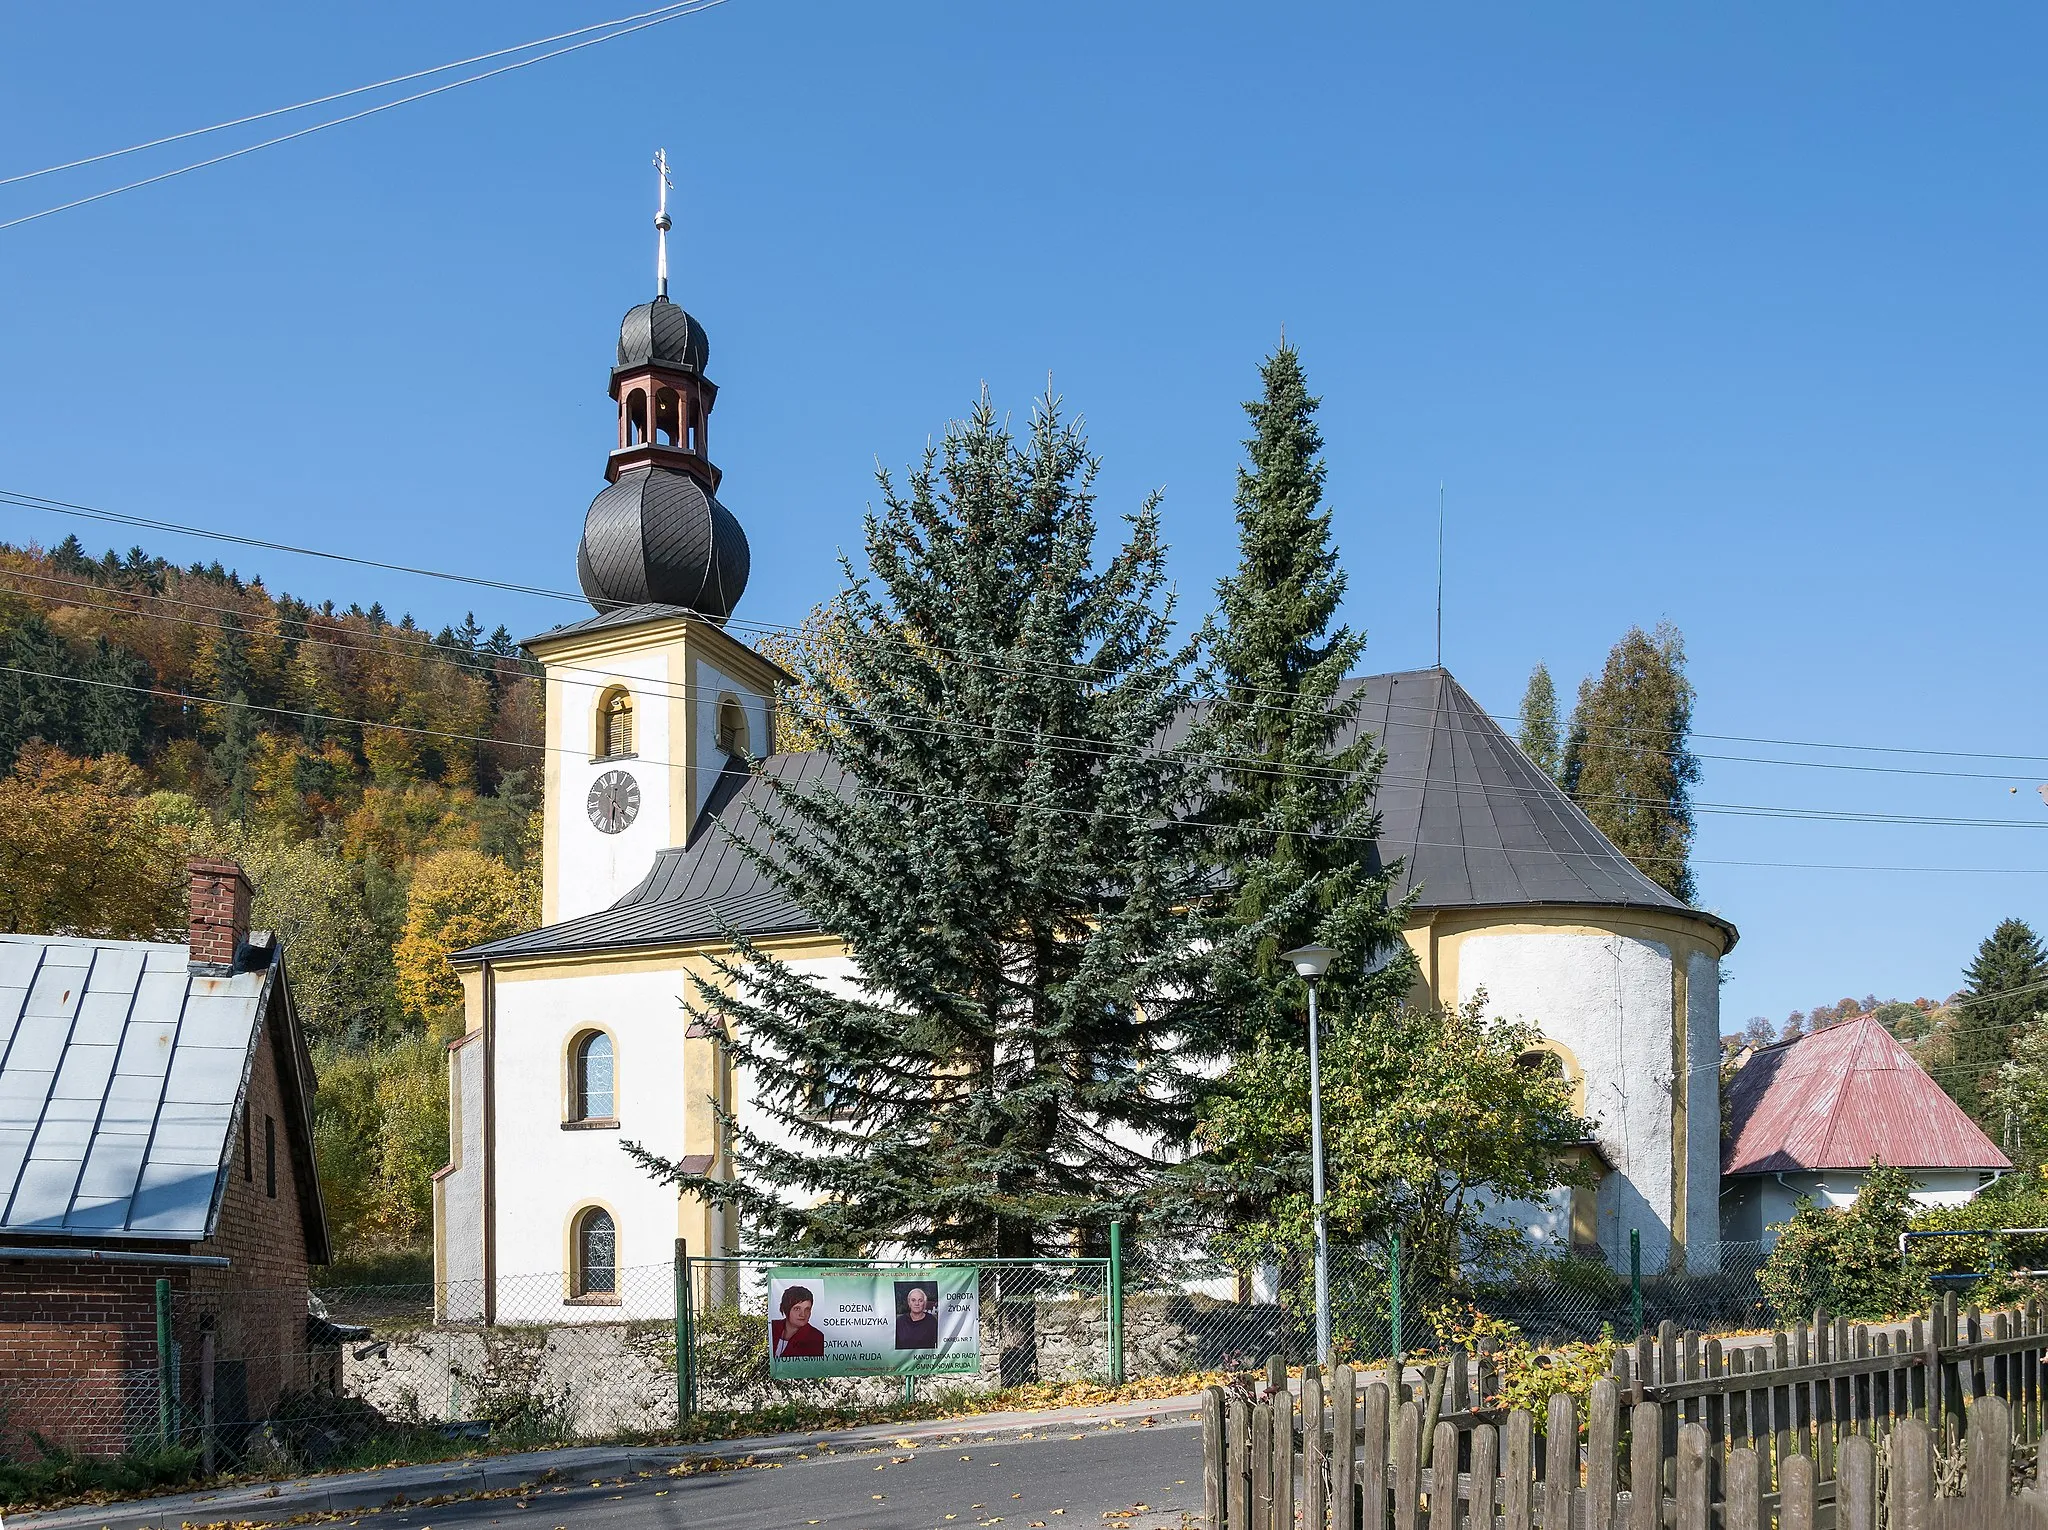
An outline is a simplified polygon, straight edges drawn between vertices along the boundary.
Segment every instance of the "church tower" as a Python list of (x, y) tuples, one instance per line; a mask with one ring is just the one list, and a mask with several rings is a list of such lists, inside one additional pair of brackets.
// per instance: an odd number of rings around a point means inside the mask
[(605, 466), (607, 485), (589, 505), (577, 554), (578, 582), (598, 614), (526, 641), (546, 671), (543, 917), (550, 924), (608, 907), (640, 883), (661, 849), (686, 844), (721, 774), (736, 763), (774, 752), (774, 697), (783, 672), (723, 629), (748, 583), (751, 550), (739, 522), (715, 495), (723, 475), (710, 458), (709, 419), (719, 391), (706, 375), (709, 341), (701, 324), (667, 296), (666, 157), (656, 158), (662, 174), (656, 297), (629, 310), (621, 324), (608, 389), (617, 411), (616, 439)]

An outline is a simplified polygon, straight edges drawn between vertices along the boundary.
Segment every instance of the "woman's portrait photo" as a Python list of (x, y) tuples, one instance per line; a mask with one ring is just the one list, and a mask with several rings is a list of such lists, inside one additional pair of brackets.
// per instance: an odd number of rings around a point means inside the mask
[(937, 1347), (938, 1337), (936, 1280), (898, 1281), (894, 1283), (896, 1311), (896, 1349), (901, 1350), (931, 1350)]
[(781, 1316), (771, 1320), (771, 1357), (777, 1359), (823, 1358), (824, 1350), (822, 1331), (810, 1323), (815, 1297), (808, 1287), (793, 1283), (783, 1289), (778, 1303)]

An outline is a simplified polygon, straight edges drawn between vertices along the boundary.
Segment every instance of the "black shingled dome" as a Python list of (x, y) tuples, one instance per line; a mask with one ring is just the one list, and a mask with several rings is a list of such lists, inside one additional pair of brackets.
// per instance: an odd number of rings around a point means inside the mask
[(685, 607), (721, 623), (733, 610), (745, 588), (750, 570), (750, 547), (738, 521), (705, 486), (687, 472), (659, 467), (640, 467), (625, 471), (591, 503), (578, 551), (578, 580), (585, 595), (601, 612), (617, 606), (651, 603)]
[(708, 338), (702, 326), (680, 306), (663, 297), (631, 308), (622, 322), (616, 353), (618, 367), (658, 365), (701, 373), (708, 361)]

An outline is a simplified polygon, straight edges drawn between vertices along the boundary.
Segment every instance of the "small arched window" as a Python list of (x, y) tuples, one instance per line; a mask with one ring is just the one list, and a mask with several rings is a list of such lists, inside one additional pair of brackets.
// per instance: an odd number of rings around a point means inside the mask
[(630, 755), (634, 752), (633, 705), (630, 695), (622, 688), (612, 688), (600, 700), (597, 755), (602, 758)]
[(717, 747), (725, 754), (739, 756), (747, 754), (749, 741), (747, 721), (744, 710), (737, 699), (727, 695), (720, 703), (718, 714)]
[(673, 446), (680, 445), (680, 431), (679, 426), (680, 402), (674, 390), (664, 388), (657, 391), (655, 402), (655, 412), (650, 440)]
[(608, 1297), (617, 1295), (617, 1242), (615, 1225), (609, 1212), (600, 1207), (592, 1207), (580, 1213), (573, 1225), (572, 1248), (574, 1262), (572, 1294), (578, 1297)]
[(646, 443), (649, 439), (647, 405), (647, 395), (643, 390), (635, 389), (629, 393), (625, 408), (626, 439), (624, 444), (629, 447)]
[(603, 1121), (615, 1117), (615, 1058), (612, 1038), (603, 1031), (584, 1033), (573, 1045), (571, 1061), (571, 1089), (572, 1119), (583, 1121)]

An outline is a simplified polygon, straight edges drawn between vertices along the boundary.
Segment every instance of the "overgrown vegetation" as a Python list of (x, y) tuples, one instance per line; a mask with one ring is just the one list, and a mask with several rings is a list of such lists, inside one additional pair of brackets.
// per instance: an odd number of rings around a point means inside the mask
[(502, 627), (487, 637), (473, 620), (432, 635), (379, 609), (309, 604), (215, 565), (178, 568), (139, 550), (94, 560), (70, 537), (51, 550), (0, 546), (0, 928), (19, 932), (183, 939), (185, 859), (196, 853), (232, 855), (256, 882), (254, 922), (283, 936), (298, 1005), (321, 1077), (319, 1133), (324, 1186), (344, 1259), (404, 1259), (428, 1236), (429, 1173), (445, 1159), (445, 1070), (437, 1046), (460, 1021), (448, 950), (538, 922), (537, 672)]

